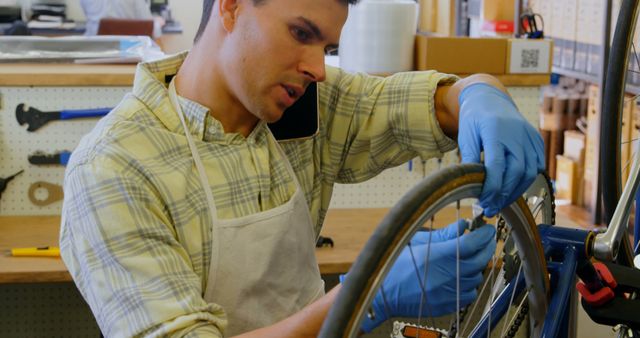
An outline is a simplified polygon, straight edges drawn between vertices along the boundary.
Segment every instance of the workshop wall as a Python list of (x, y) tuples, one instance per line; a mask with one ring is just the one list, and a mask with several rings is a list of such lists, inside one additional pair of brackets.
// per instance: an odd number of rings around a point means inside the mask
[[(34, 132), (26, 132), (26, 126), (20, 126), (16, 118), (15, 111), (17, 106), (22, 103), (46, 112), (67, 109), (84, 109), (114, 107), (131, 87), (0, 87), (0, 93), (3, 97), (0, 109), (0, 174), (6, 176), (25, 170), (19, 177), (8, 185), (0, 204), (0, 215), (59, 215), (62, 204), (59, 200), (45, 206), (39, 206), (32, 203), (30, 197), (30, 189), (37, 182), (44, 182), (59, 186), (63, 183), (64, 167), (60, 165), (40, 166), (29, 164), (27, 157), (39, 151), (50, 155), (62, 151), (73, 151), (82, 136), (92, 129), (98, 119), (87, 119), (56, 121), (51, 121)], [(331, 208), (387, 208), (393, 206), (408, 190), (425, 176), (441, 167), (456, 163), (458, 158), (455, 151), (448, 154), (440, 161), (433, 159), (424, 163), (418, 159), (387, 171), (366, 183), (345, 185), (336, 185), (331, 204)], [(510, 92), (520, 109), (531, 124), (536, 126), (538, 119), (538, 105), (539, 91), (538, 87), (509, 87)], [(41, 200), (48, 198), (48, 192), (42, 188), (37, 188), (33, 194), (36, 199)]]

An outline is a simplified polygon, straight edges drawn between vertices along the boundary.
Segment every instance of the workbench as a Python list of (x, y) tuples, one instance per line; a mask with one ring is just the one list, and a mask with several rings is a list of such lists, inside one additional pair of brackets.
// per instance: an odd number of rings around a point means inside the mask
[[(55, 257), (10, 257), (10, 248), (25, 247), (58, 246), (60, 216), (2, 216), (0, 220), (0, 305), (0, 336), (22, 337), (45, 336), (78, 337), (92, 336), (98, 338), (99, 332), (91, 311), (78, 292), (62, 260)], [(316, 248), (316, 255), (322, 275), (329, 287), (337, 282), (336, 274), (347, 272), (387, 209), (336, 209), (329, 211), (322, 234), (331, 238), (335, 243), (334, 247)]]
[[(38, 257), (11, 257), (9, 249), (19, 247), (33, 247), (58, 246), (60, 216), (5, 216), (0, 218), (0, 283), (68, 282), (72, 280), (65, 266), (60, 258)], [(382, 209), (333, 209), (328, 212), (322, 232), (322, 236), (328, 236), (335, 242), (334, 247), (324, 247), (316, 249), (316, 256), (322, 274), (334, 274), (347, 272), (368, 238), (388, 210)]]
[[(0, 86), (84, 86), (88, 85), (97, 86), (132, 86), (135, 70), (135, 65), (85, 65), (63, 64), (0, 64)], [(507, 87), (517, 87), (540, 86), (549, 84), (550, 74), (507, 74), (503, 75), (493, 75)], [(462, 77), (467, 76), (463, 73)]]

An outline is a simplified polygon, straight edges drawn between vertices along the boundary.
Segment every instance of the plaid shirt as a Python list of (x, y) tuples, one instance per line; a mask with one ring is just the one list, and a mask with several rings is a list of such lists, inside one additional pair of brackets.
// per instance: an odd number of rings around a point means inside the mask
[[(204, 302), (203, 295), (207, 281), (211, 252), (211, 221), (204, 194), (179, 119), (169, 102), (166, 79), (177, 72), (187, 54), (180, 54), (156, 62), (140, 64), (137, 69), (132, 92), (85, 137), (74, 151), (65, 175), (65, 194), (60, 239), (62, 256), (77, 286), (92, 310), (105, 336), (221, 336), (227, 321), (224, 310), (217, 304)], [(237, 134), (225, 134), (221, 124), (210, 115), (207, 108), (190, 100), (179, 98), (188, 124), (206, 168), (219, 217), (223, 219), (240, 217), (267, 210), (285, 203), (295, 191), (295, 184), (283, 161), (290, 161), (306, 198), (318, 235), (330, 200), (334, 183), (353, 183), (367, 180), (387, 168), (399, 165), (416, 156), (427, 158), (439, 156), (455, 147), (455, 142), (443, 135), (435, 116), (434, 95), (438, 83), (455, 81), (455, 77), (431, 71), (402, 73), (385, 78), (350, 74), (327, 66), (327, 80), (319, 85), (320, 128), (318, 134), (311, 138), (280, 142), (288, 159), (282, 159), (265, 123), (260, 122), (247, 138)]]

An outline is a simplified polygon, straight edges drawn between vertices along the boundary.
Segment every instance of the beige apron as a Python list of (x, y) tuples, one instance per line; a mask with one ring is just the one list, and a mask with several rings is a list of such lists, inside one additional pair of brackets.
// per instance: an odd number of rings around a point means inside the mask
[(276, 146), (296, 184), (296, 191), (288, 202), (278, 207), (251, 215), (227, 220), (218, 219), (213, 197), (203, 164), (185, 121), (183, 112), (178, 102), (174, 81), (169, 85), (169, 93), (171, 101), (180, 118), (206, 195), (209, 209), (213, 223), (213, 245), (210, 269), (204, 296), (205, 301), (221, 305), (227, 313), (229, 322), (224, 336), (232, 336), (272, 324), (289, 316), (320, 297), (324, 294), (324, 283), (321, 279), (315, 256), (315, 239), (314, 228), (307, 204), (295, 174), (283, 151), (276, 142)]

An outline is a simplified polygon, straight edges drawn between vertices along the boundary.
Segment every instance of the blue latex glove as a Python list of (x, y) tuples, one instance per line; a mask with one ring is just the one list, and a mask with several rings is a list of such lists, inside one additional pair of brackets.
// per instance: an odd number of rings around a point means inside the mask
[(412, 245), (427, 244), (432, 243), (443, 242), (451, 239), (455, 239), (458, 234), (463, 235), (469, 224), (465, 219), (461, 219), (457, 221), (448, 225), (447, 227), (431, 231), (427, 231), (423, 230), (416, 232), (410, 241)]
[[(461, 220), (442, 229), (431, 232), (420, 231), (412, 238), (410, 247), (404, 249), (390, 271), (382, 285), (385, 294), (378, 292), (372, 304), (374, 319), (366, 317), (361, 327), (364, 332), (369, 332), (391, 317), (418, 317), (420, 313), (420, 303), (423, 298), (422, 316), (439, 316), (456, 311), (457, 302), (456, 279), (456, 231), (462, 233), (468, 226), (467, 221)], [(466, 306), (477, 297), (476, 287), (482, 282), (482, 272), (495, 251), (495, 228), (491, 226), (482, 226), (476, 231), (460, 236), (460, 306)], [(429, 260), (426, 287), (423, 282), (427, 297), (422, 298), (422, 289), (419, 283), (424, 276), (424, 268), (428, 250), (429, 236), (431, 236)], [(420, 276), (416, 275), (416, 265)], [(341, 276), (341, 282), (345, 276)]]
[(522, 195), (535, 179), (536, 175), (544, 170), (544, 146), (542, 138), (538, 132), (519, 112), (515, 104), (507, 94), (490, 85), (482, 83), (477, 83), (465, 87), (459, 97), (460, 110), (459, 117), (458, 143), (463, 163), (480, 163), (480, 154), (484, 150), (484, 164), (486, 168), (486, 176), (479, 202), (486, 216), (491, 217)]

